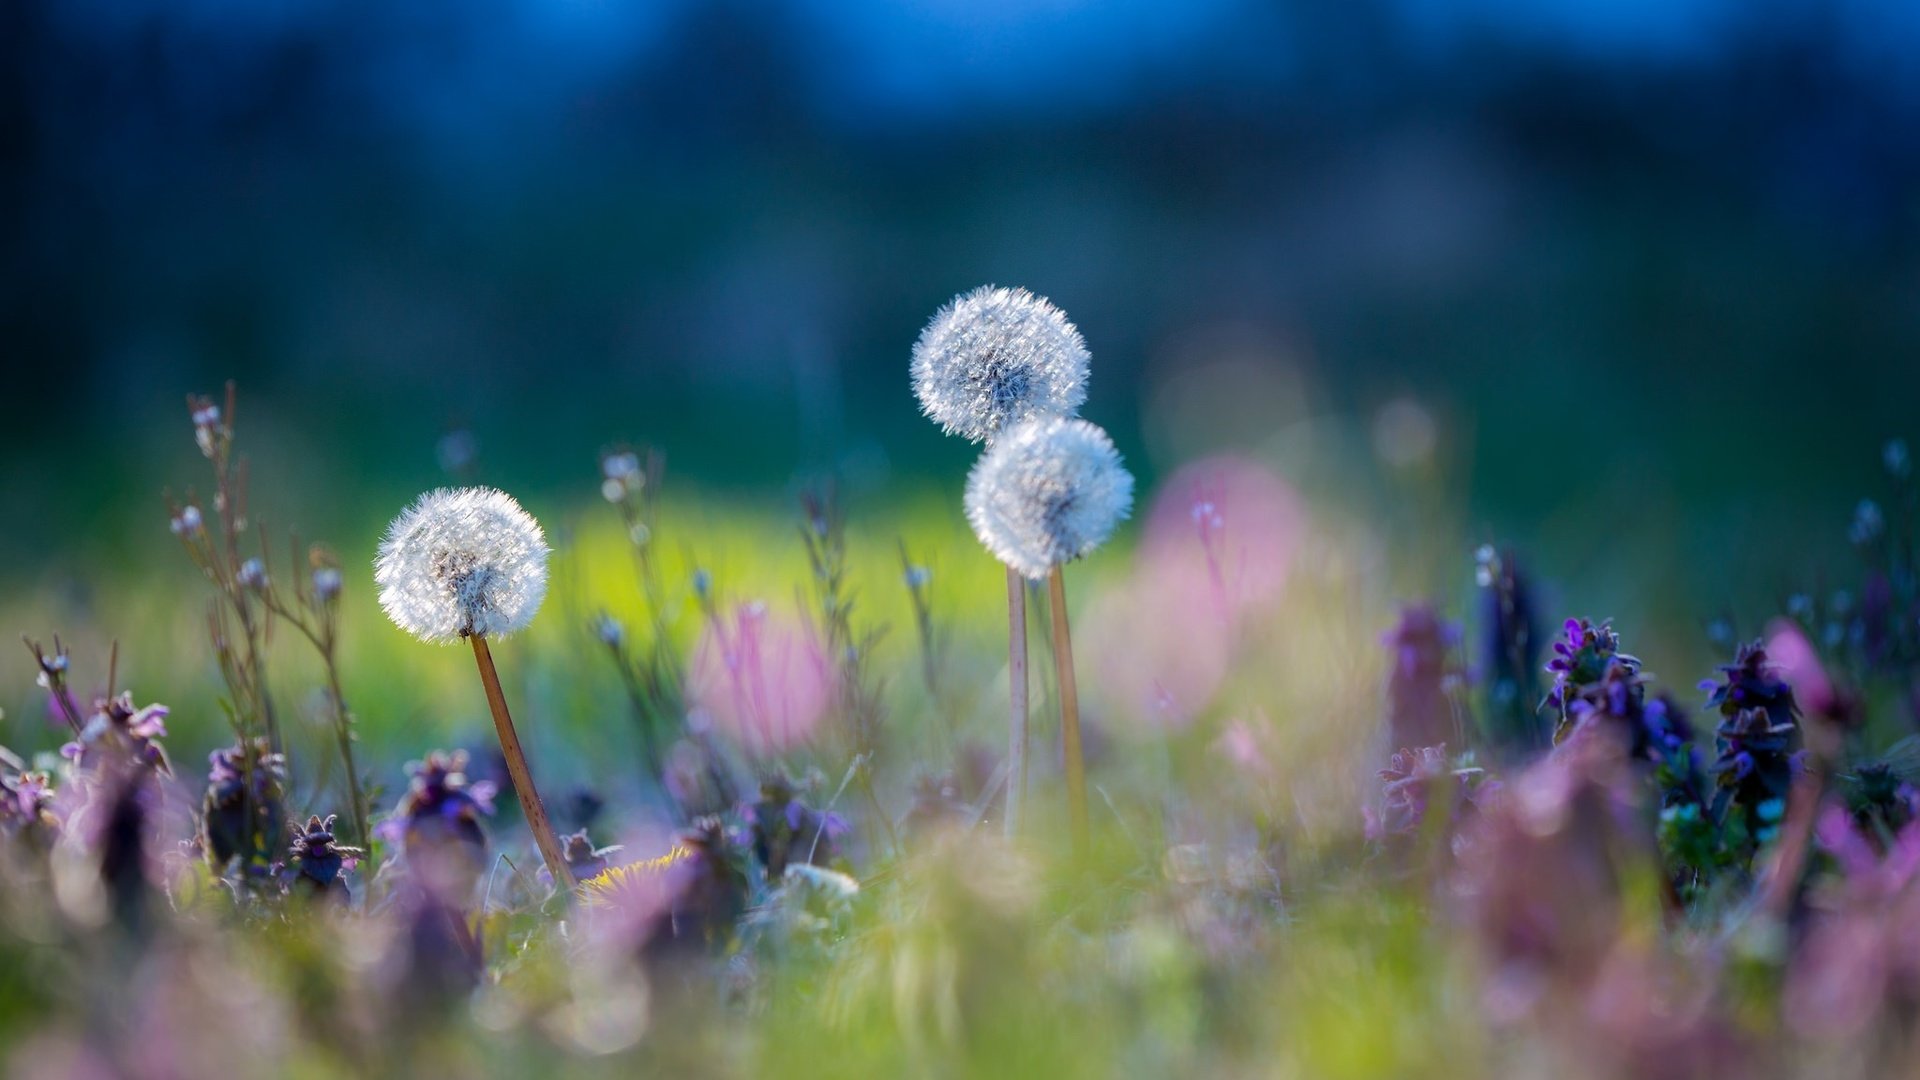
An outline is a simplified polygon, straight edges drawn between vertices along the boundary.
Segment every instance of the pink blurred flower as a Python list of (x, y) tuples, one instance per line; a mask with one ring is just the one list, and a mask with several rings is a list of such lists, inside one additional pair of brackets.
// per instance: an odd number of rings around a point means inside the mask
[(1141, 575), (1202, 595), (1218, 619), (1229, 623), (1271, 605), (1283, 588), (1306, 517), (1295, 489), (1266, 466), (1246, 458), (1219, 455), (1183, 466), (1163, 485), (1145, 522), (1139, 556)]
[(775, 620), (762, 602), (750, 602), (711, 620), (694, 655), (691, 677), (694, 700), (709, 713), (715, 727), (754, 756), (782, 753), (810, 739), (828, 706), (832, 688), (831, 666), (816, 638), (798, 623)]
[(1114, 704), (1114, 714), (1149, 730), (1182, 729), (1211, 702), (1229, 670), (1242, 626), (1250, 619), (1271, 610), (1283, 587), (1305, 518), (1298, 496), (1286, 482), (1261, 464), (1242, 458), (1216, 456), (1182, 468), (1161, 488), (1147, 517), (1133, 575), (1125, 585), (1098, 598), (1084, 621), (1087, 654), (1101, 677), (1098, 685)]
[(1766, 655), (1776, 664), (1802, 706), (1812, 713), (1825, 714), (1831, 710), (1836, 700), (1836, 691), (1812, 644), (1797, 625), (1787, 620), (1776, 620), (1769, 628), (1765, 646)]
[[(1214, 746), (1239, 772), (1258, 782), (1269, 782), (1277, 778), (1277, 771), (1268, 756), (1253, 723), (1245, 718), (1236, 718), (1225, 725)], [(1262, 729), (1272, 724), (1263, 713), (1256, 713), (1257, 720)]]
[(1883, 858), (1860, 831), (1844, 807), (1828, 807), (1820, 817), (1815, 831), (1821, 846), (1833, 855), (1842, 873), (1812, 893), (1810, 926), (1794, 956), (1784, 985), (1785, 1015), (1796, 1030), (1815, 1037), (1849, 1037), (1861, 1033), (1892, 1002), (1913, 1000), (1920, 995), (1920, 942), (1912, 932), (1920, 913), (1920, 826), (1911, 825), (1900, 832)]

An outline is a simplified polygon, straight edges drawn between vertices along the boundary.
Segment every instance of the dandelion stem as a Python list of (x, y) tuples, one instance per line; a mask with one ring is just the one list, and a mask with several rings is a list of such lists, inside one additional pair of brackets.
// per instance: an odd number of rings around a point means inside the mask
[(522, 809), (556, 885), (570, 892), (576, 884), (535, 786), (509, 712), (490, 651), (483, 634), (470, 634), (470, 638), (502, 751)]
[(1060, 564), (1055, 564), (1049, 574), (1049, 605), (1051, 612), (1052, 640), (1061, 712), (1061, 724), (1071, 826), (1076, 853), (1082, 855), (1086, 852), (1088, 829), (1088, 802), (1075, 677), (1063, 574)]
[(1008, 566), (1007, 579), (1009, 614), (1009, 671), (1010, 715), (1007, 788), (1005, 799), (1004, 828), (1009, 839), (1018, 833), (1020, 812), (1027, 790), (1027, 756), (1029, 737), (1026, 592), (1025, 581), (1017, 571)]

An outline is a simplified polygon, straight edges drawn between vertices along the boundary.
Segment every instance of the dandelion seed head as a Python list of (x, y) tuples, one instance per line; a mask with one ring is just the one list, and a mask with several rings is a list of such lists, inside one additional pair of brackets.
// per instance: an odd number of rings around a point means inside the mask
[(914, 345), (911, 366), (914, 389), (924, 413), (948, 432), (977, 442), (993, 440), (999, 433), (1029, 419), (1073, 416), (1085, 400), (1089, 354), (1081, 334), (1056, 306), (1026, 290), (984, 286), (952, 300), (938, 311)]
[(966, 486), (965, 511), (979, 539), (996, 557), (1030, 579), (1044, 578), (1053, 566), (1084, 556), (1104, 542), (1132, 508), (1133, 482), (1110, 438), (1098, 427), (1083, 420), (1054, 418), (1026, 422), (997, 439), (972, 470)]
[(375, 578), (382, 607), (396, 625), (424, 641), (448, 643), (473, 634), (500, 636), (525, 628), (537, 611), (546, 593), (548, 548), (539, 524), (510, 496), (492, 488), (441, 489), (424, 495), (393, 521), (375, 559)]

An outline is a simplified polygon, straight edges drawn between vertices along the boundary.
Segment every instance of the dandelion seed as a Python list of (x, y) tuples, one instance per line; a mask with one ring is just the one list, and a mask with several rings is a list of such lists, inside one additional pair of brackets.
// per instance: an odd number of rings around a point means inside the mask
[(948, 432), (977, 442), (993, 440), (999, 433), (1029, 419), (1073, 416), (1085, 400), (1090, 355), (1078, 330), (1056, 306), (1026, 290), (984, 286), (950, 301), (932, 318), (913, 348), (911, 370), (915, 392), (924, 413)]
[(978, 462), (969, 477), (965, 497), (966, 514), (981, 542), (1001, 561), (1034, 581), (1046, 577), (1053, 567), (1084, 556), (1102, 544), (1131, 510), (1133, 482), (1110, 438), (1099, 427), (1081, 420), (1052, 419), (1025, 423), (996, 442)]
[(383, 609), (398, 627), (425, 641), (447, 643), (475, 635), (499, 637), (526, 628), (537, 611), (546, 592), (548, 548), (539, 524), (505, 493), (487, 488), (442, 489), (425, 495), (395, 519), (380, 547), (374, 570)]

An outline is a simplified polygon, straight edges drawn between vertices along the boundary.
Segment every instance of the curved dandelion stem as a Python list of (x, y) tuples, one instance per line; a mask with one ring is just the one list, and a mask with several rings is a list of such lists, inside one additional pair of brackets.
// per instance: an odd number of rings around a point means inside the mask
[(1063, 573), (1060, 564), (1054, 564), (1049, 575), (1049, 605), (1051, 613), (1052, 641), (1061, 710), (1061, 724), (1072, 833), (1076, 853), (1084, 855), (1087, 847), (1088, 815), (1086, 780), (1079, 721), (1079, 713)]
[(1019, 815), (1027, 790), (1027, 754), (1029, 739), (1026, 590), (1025, 579), (1010, 566), (1006, 570), (1009, 608), (1009, 676), (1010, 712), (1007, 787), (1005, 802), (1004, 827), (1007, 838), (1016, 837), (1019, 827)]
[(470, 634), (469, 638), (473, 648), (500, 745), (517, 795), (528, 823), (556, 885), (570, 893), (576, 884), (535, 786), (509, 712), (492, 657), (483, 634)]

